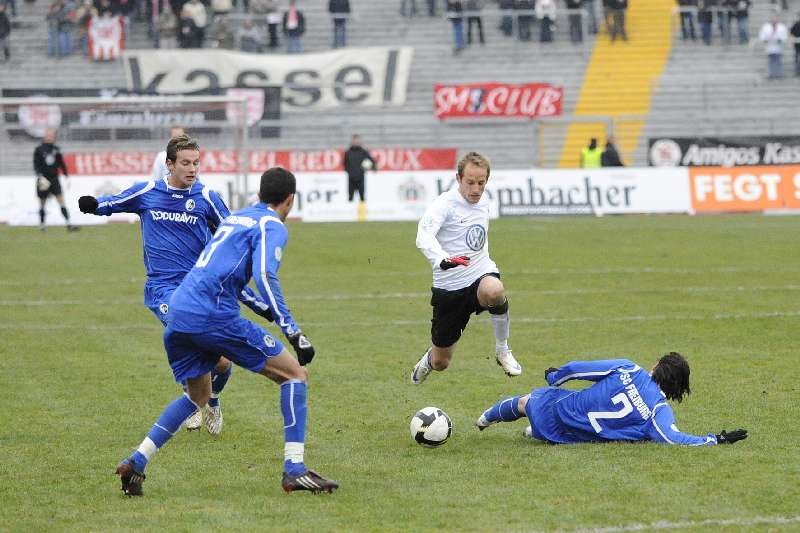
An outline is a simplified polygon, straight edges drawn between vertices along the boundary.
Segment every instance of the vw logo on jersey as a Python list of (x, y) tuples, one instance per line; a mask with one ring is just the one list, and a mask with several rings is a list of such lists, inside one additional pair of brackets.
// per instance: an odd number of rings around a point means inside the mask
[(187, 211), (191, 211), (195, 208), (196, 204), (194, 200), (192, 199), (188, 199), (185, 204), (185, 207)]
[(164, 303), (161, 303), (159, 307), (159, 311), (160, 311), (162, 315), (167, 315), (169, 309), (168, 304)]
[(270, 335), (269, 334), (265, 335), (263, 339), (265, 344), (269, 347), (272, 348), (276, 346), (276, 342), (274, 338)]
[(468, 247), (473, 250), (477, 251), (481, 250), (484, 246), (486, 238), (486, 231), (481, 225), (472, 225), (467, 230), (465, 239)]

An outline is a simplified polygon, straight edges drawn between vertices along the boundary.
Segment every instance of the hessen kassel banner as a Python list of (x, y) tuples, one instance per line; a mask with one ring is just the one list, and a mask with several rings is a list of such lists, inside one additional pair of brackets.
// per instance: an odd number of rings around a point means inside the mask
[(689, 170), (693, 210), (698, 213), (713, 212), (746, 212), (791, 209), (800, 209), (800, 166), (757, 166), (728, 168), (720, 167), (697, 167)]
[(696, 137), (649, 138), (649, 164), (653, 166), (715, 166), (730, 167), (735, 166), (780, 165), (800, 164), (800, 137), (794, 136), (764, 136)]
[(506, 118), (534, 118), (560, 115), (562, 111), (563, 87), (542, 83), (530, 83), (517, 85), (492, 82), (448, 85), (438, 84), (434, 85), (434, 112), (438, 119), (483, 117)]
[(272, 85), (282, 86), (282, 111), (313, 111), (341, 106), (362, 107), (402, 105), (406, 99), (406, 93), (413, 47), (349, 47), (325, 52), (287, 55), (273, 54), (254, 54), (215, 49), (189, 50), (128, 50), (123, 55), (130, 90), (155, 94), (203, 92), (224, 88)]

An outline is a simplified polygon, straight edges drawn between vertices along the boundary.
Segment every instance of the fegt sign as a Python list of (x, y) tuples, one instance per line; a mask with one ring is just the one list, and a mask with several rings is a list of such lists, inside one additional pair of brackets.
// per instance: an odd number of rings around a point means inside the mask
[(690, 169), (690, 181), (693, 209), (697, 212), (736, 212), (759, 211), (774, 209), (800, 208), (800, 166), (756, 166), (731, 168), (721, 167), (699, 167)]
[(298, 55), (254, 54), (214, 49), (192, 50), (146, 50), (126, 51), (124, 55), (129, 87), (132, 91), (158, 94), (179, 93), (206, 93), (232, 87), (243, 88), (277, 85), (282, 86), (282, 110), (287, 111), (311, 111), (345, 105), (363, 107), (370, 106), (401, 105), (405, 102), (408, 78), (413, 51), (411, 47), (366, 47), (362, 48), (344, 48), (332, 51)]
[(489, 82), (481, 83), (450, 85), (435, 84), (434, 89), (434, 110), (438, 119), (473, 117), (497, 117), (501, 118), (518, 117), (531, 118), (560, 115), (562, 110), (563, 88), (544, 83), (532, 83), (517, 85)]

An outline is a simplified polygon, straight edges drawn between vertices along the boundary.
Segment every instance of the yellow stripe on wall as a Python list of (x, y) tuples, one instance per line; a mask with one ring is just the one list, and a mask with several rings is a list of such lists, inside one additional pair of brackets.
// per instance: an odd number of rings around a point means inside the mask
[[(630, 0), (626, 16), (627, 43), (619, 38), (613, 43), (606, 33), (598, 34), (574, 113), (576, 117), (591, 116), (648, 115), (650, 108), (651, 92), (657, 88), (660, 77), (668, 60), (672, 42), (670, 24), (675, 0)], [(569, 126), (561, 154), (560, 167), (579, 167), (580, 150), (586, 146), (591, 137), (597, 137), (600, 145), (604, 146), (606, 135), (605, 123), (575, 123)], [(620, 122), (617, 132), (617, 146), (623, 156), (635, 152), (644, 121)]]

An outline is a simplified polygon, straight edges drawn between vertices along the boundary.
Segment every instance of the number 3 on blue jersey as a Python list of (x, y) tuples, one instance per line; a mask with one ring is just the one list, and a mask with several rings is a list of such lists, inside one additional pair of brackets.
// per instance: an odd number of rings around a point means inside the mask
[(622, 406), (619, 411), (607, 412), (588, 412), (588, 417), (590, 422), (596, 433), (600, 433), (603, 429), (597, 421), (599, 419), (618, 419), (623, 418), (633, 411), (633, 407), (630, 401), (627, 397), (625, 393), (619, 393), (611, 398), (612, 403), (615, 405), (621, 404)]
[(203, 252), (201, 253), (196, 262), (195, 267), (202, 268), (206, 266), (210, 260), (214, 252), (218, 247), (232, 232), (234, 228), (233, 226), (221, 226), (214, 235), (213, 239)]

